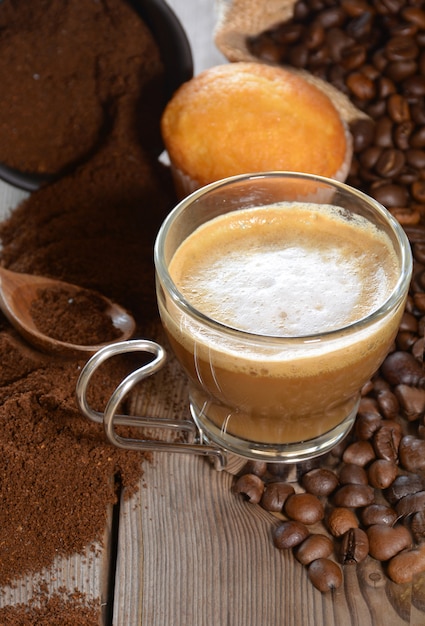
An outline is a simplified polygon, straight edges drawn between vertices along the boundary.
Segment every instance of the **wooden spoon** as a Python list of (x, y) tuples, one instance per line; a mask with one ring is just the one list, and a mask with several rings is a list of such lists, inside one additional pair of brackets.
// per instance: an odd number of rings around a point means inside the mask
[(70, 354), (77, 355), (83, 353), (94, 353), (105, 345), (128, 339), (133, 335), (136, 325), (134, 319), (127, 311), (117, 304), (102, 296), (96, 295), (103, 298), (106, 304), (105, 315), (110, 316), (113, 325), (121, 331), (121, 335), (113, 340), (97, 345), (82, 345), (60, 341), (44, 334), (37, 327), (31, 314), (31, 304), (39, 298), (39, 291), (47, 289), (57, 290), (62, 289), (67, 291), (71, 297), (81, 291), (81, 287), (58, 280), (11, 271), (0, 267), (0, 308), (9, 321), (28, 342), (45, 352), (61, 354)]

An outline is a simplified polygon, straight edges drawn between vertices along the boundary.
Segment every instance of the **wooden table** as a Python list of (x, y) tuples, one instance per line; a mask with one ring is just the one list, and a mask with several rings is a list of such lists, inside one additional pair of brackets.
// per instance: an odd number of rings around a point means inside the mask
[[(344, 587), (335, 592), (323, 595), (308, 582), (305, 569), (288, 553), (279, 551), (272, 545), (271, 532), (277, 519), (258, 506), (251, 505), (231, 492), (234, 477), (228, 472), (217, 472), (204, 458), (178, 454), (156, 453), (151, 464), (146, 462), (139, 492), (128, 500), (124, 497), (105, 531), (106, 547), (95, 551), (88, 545), (86, 554), (59, 560), (48, 569), (31, 578), (24, 578), (15, 589), (1, 589), (0, 606), (25, 602), (31, 597), (39, 582), (43, 579), (52, 593), (62, 587), (79, 590), (89, 598), (101, 599), (104, 607), (101, 626), (267, 626), (425, 626), (425, 576), (418, 577), (412, 585), (396, 586), (388, 582), (377, 563), (370, 558), (360, 566), (346, 566)], [(170, 4), (180, 17), (188, 33), (194, 53), (196, 72), (224, 60), (213, 46), (212, 35), (215, 18), (213, 0), (170, 0)], [(167, 368), (150, 380), (148, 395), (141, 391), (135, 401), (135, 410), (170, 418), (169, 412), (187, 415), (187, 389), (185, 379), (175, 362), (171, 359)], [(26, 195), (0, 182), (0, 207), (5, 211), (19, 202)], [(172, 402), (165, 398), (165, 389), (172, 394)]]

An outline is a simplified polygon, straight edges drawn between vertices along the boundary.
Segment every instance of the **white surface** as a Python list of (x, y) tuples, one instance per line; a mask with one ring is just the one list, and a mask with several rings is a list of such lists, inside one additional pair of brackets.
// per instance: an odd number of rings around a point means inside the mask
[(204, 69), (225, 62), (225, 57), (216, 49), (213, 39), (213, 33), (217, 20), (217, 6), (215, 0), (167, 0), (167, 2), (179, 18), (186, 32), (191, 46), (194, 59), (194, 73), (197, 74)]
[[(167, 0), (169, 5), (179, 18), (187, 34), (192, 50), (194, 61), (194, 73), (196, 74), (208, 67), (225, 62), (225, 57), (216, 49), (213, 39), (213, 34), (217, 19), (217, 9), (215, 0)], [(28, 194), (7, 184), (0, 180), (0, 220)]]

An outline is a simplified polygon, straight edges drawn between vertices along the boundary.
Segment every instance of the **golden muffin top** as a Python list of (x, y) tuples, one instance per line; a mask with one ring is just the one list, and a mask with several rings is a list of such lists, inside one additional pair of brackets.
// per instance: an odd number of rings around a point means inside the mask
[(306, 172), (345, 180), (351, 159), (351, 149), (348, 132), (336, 108), (326, 94), (317, 87), (298, 75), (279, 67), (253, 62), (237, 62), (217, 66), (204, 71), (180, 87), (168, 104), (162, 116), (161, 127), (164, 142), (171, 161), (176, 168), (202, 185), (232, 175), (262, 171), (279, 170)]

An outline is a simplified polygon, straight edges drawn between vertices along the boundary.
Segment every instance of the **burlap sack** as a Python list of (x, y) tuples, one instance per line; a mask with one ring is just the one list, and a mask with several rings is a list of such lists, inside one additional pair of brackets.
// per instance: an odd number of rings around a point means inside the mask
[[(294, 0), (217, 0), (218, 19), (214, 35), (215, 44), (222, 54), (231, 62), (242, 61), (259, 61), (249, 51), (247, 45), (247, 37), (256, 35), (278, 24), (289, 20), (293, 15)], [(308, 80), (324, 91), (332, 100), (339, 111), (342, 118), (348, 123), (355, 119), (367, 117), (364, 113), (358, 110), (344, 94), (328, 83), (302, 70), (286, 67), (295, 73), (301, 74)]]

